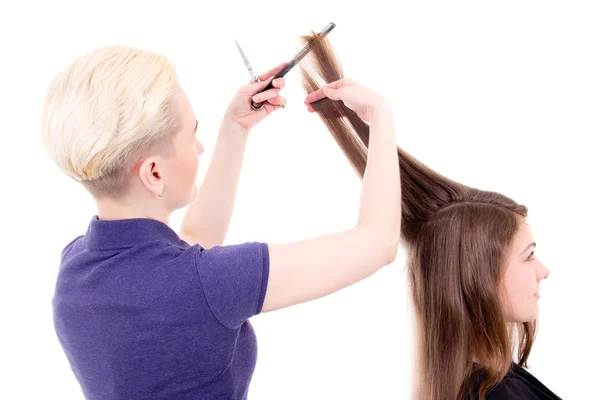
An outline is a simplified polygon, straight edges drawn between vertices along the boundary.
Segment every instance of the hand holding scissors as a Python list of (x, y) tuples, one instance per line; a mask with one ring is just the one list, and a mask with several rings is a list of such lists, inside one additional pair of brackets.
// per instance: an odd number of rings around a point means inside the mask
[[(270, 96), (263, 96), (263, 94), (267, 94), (272, 88), (276, 88), (280, 89), (283, 87), (275, 83), (282, 83), (277, 79), (275, 79), (271, 86), (267, 81), (266, 85), (261, 85), (254, 88), (257, 89), (255, 99), (253, 96), (251, 103), (251, 108), (255, 110), (261, 110), (264, 106), (264, 102), (269, 100)], [(257, 77), (247, 57), (237, 41), (235, 40), (236, 45), (245, 65), (248, 70), (251, 77), (251, 82), (254, 83), (262, 83), (260, 82), (266, 78), (261, 77)], [(274, 105), (279, 105), (284, 109), (284, 103), (277, 103)], [(284, 68), (276, 67), (277, 72), (282, 72), (280, 71)], [(265, 79), (272, 77), (270, 75)], [(278, 76), (277, 78), (282, 78), (282, 76)], [(261, 93), (264, 89), (265, 93)], [(269, 103), (274, 104), (273, 101)], [(264, 74), (266, 75), (270, 73)]]
[[(236, 44), (242, 58), (251, 76), (251, 83), (241, 88), (238, 94), (230, 104), (227, 112), (230, 113), (232, 119), (237, 122), (246, 129), (249, 129), (273, 111), (279, 107), (283, 108), (286, 102), (285, 98), (279, 96), (279, 90), (285, 86), (284, 76), (307, 55), (311, 48), (312, 41), (308, 43), (288, 62), (284, 63), (262, 75), (257, 77), (248, 59), (236, 40)], [(326, 35), (336, 26), (331, 21), (318, 35), (322, 37)], [(266, 113), (254, 111), (266, 110)]]
[[(237, 93), (228, 106), (226, 113), (226, 117), (237, 123), (246, 130), (250, 129), (268, 115), (277, 109), (284, 106), (287, 102), (285, 98), (279, 95), (280, 90), (285, 87), (285, 82), (284, 78), (272, 79), (285, 68), (286, 64), (285, 62), (263, 74), (256, 76), (249, 63), (246, 63), (252, 79), (250, 83), (240, 88)], [(262, 103), (262, 106), (254, 108), (250, 105), (254, 102), (256, 104)], [(269, 85), (272, 88), (265, 90)]]

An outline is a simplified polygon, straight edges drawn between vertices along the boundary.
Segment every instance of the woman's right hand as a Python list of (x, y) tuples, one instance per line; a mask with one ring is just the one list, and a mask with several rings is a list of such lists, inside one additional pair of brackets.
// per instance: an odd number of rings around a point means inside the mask
[(342, 101), (347, 107), (356, 112), (359, 117), (365, 121), (369, 122), (374, 111), (381, 107), (386, 107), (388, 103), (380, 94), (364, 86), (350, 78), (344, 78), (333, 82), (311, 93), (306, 97), (305, 104), (308, 108), (308, 112), (316, 112), (311, 104), (326, 97), (335, 101)]

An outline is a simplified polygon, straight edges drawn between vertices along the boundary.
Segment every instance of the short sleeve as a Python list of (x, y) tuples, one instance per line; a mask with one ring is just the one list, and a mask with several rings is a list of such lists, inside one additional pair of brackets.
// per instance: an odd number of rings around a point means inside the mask
[(269, 271), (269, 261), (268, 244), (260, 242), (247, 242), (241, 244), (213, 247), (206, 250), (196, 244), (196, 266), (207, 302), (216, 318), (225, 326), (232, 329), (237, 328), (249, 318), (261, 312), (266, 293)]

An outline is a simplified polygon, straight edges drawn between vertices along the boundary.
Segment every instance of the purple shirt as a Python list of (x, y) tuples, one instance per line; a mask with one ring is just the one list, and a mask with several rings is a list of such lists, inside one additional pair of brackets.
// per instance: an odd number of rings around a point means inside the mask
[(92, 399), (245, 399), (256, 362), (257, 350), (256, 338), (248, 318), (261, 312), (265, 296), (269, 271), (268, 244), (255, 242), (204, 249), (198, 244), (191, 246), (180, 238), (170, 227), (157, 220), (140, 218), (110, 221), (100, 220), (94, 215), (85, 235), (78, 237), (64, 248), (52, 303), (56, 333), (85, 397)]

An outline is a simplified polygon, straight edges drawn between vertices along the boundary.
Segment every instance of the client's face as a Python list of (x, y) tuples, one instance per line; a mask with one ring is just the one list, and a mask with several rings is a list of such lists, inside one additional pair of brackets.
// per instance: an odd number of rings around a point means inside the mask
[(535, 243), (530, 229), (524, 219), (520, 224), (508, 254), (508, 263), (503, 278), (503, 285), (504, 293), (502, 304), (505, 315), (509, 322), (528, 322), (536, 319), (539, 312), (538, 304), (541, 279), (542, 280), (548, 277), (549, 271), (534, 254)]

